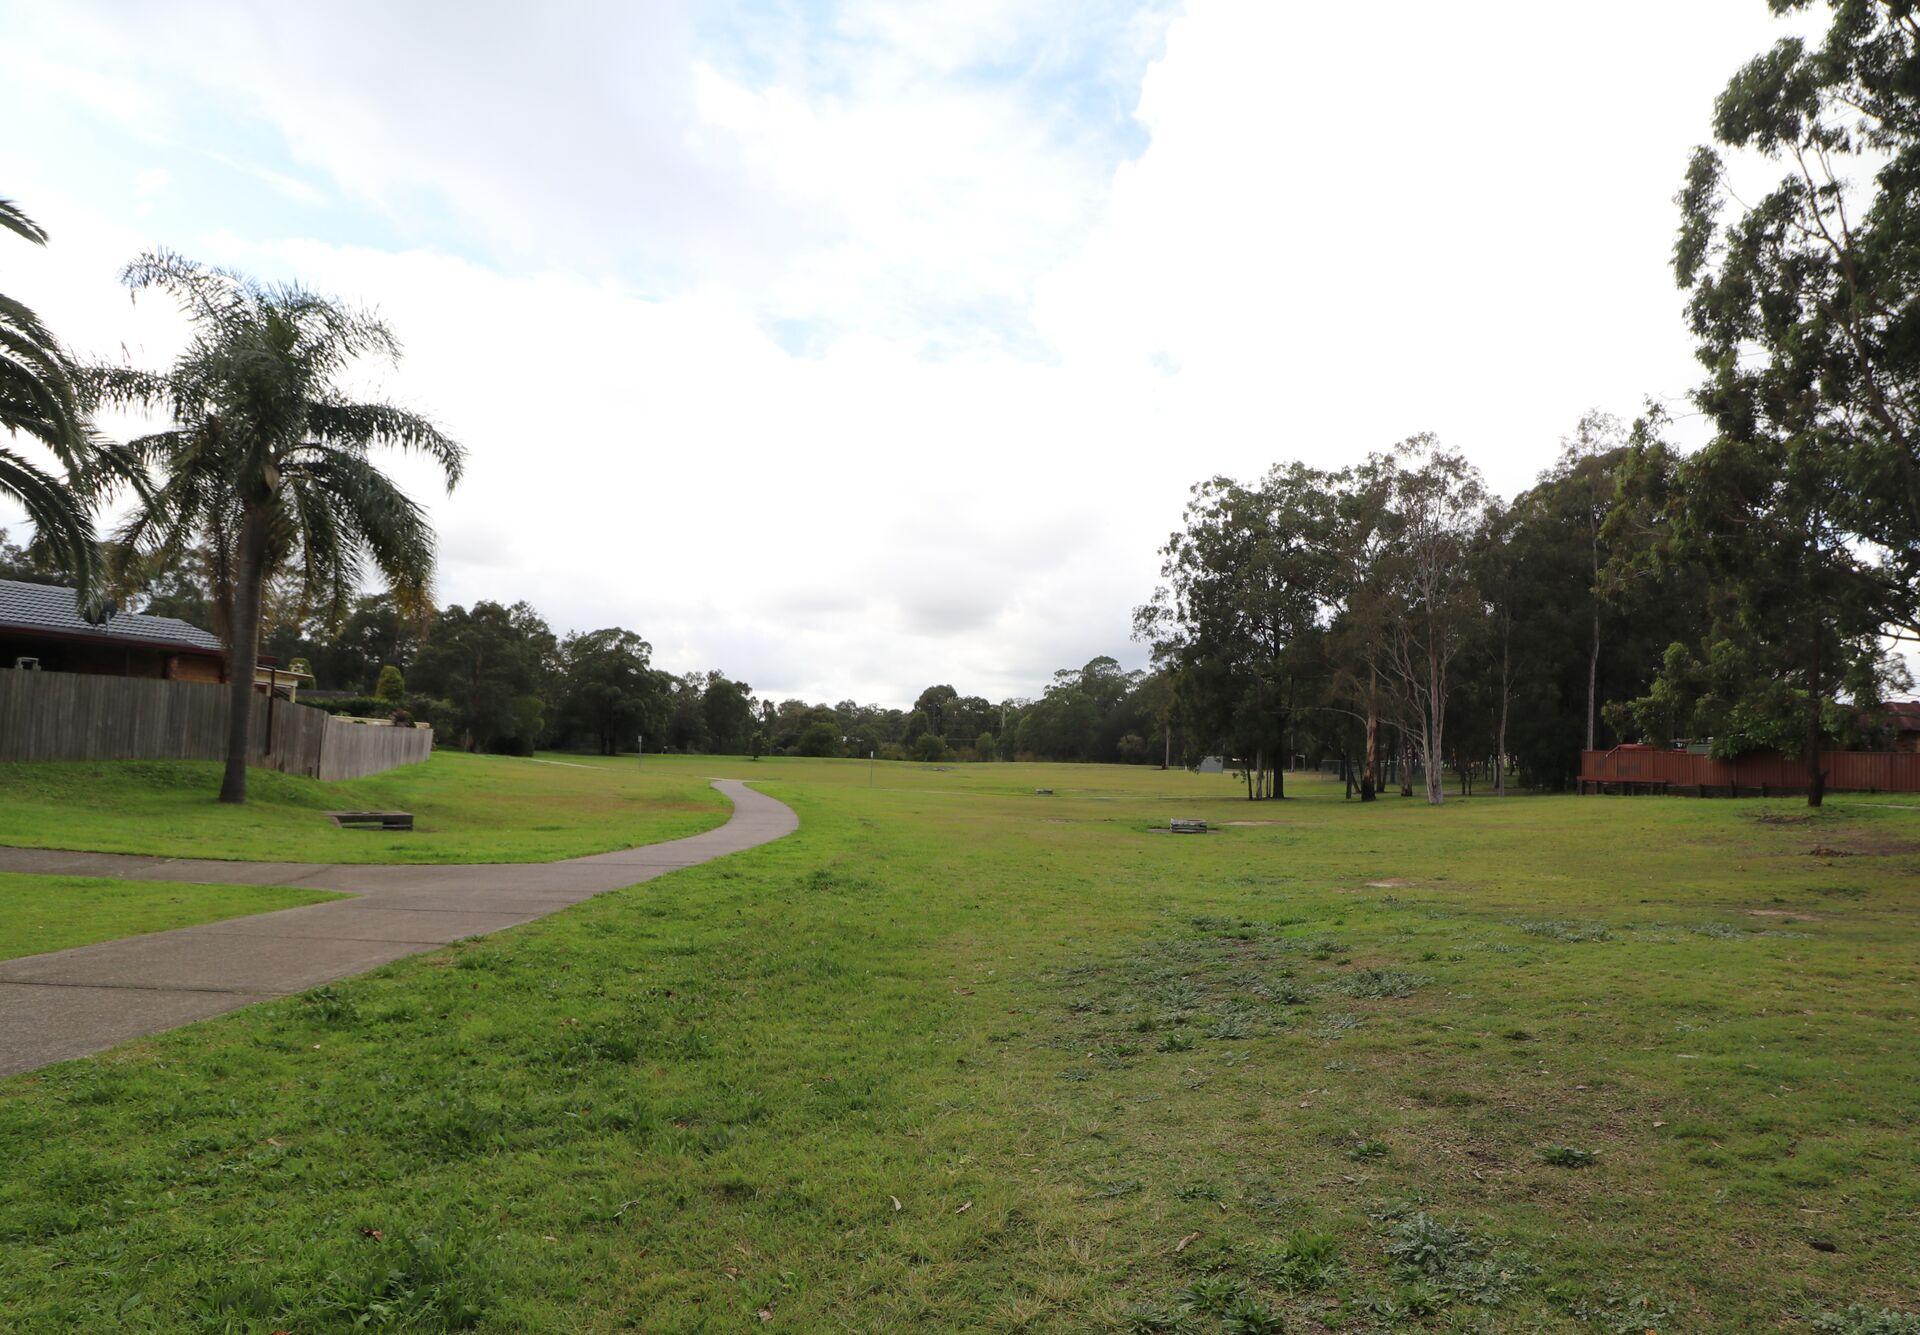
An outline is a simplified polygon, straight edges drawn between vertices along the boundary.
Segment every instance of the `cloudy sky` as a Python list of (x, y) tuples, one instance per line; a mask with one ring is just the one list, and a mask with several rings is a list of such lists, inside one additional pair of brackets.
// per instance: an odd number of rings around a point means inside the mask
[(82, 353), (159, 364), (180, 335), (158, 302), (131, 307), (115, 271), (152, 245), (364, 301), (388, 317), (408, 351), (399, 369), (367, 372), (369, 389), (432, 414), (470, 447), (470, 475), (451, 499), (403, 465), (441, 525), (443, 600), (529, 599), (561, 630), (628, 625), (675, 671), (720, 666), (767, 695), (905, 703), (933, 680), (995, 697), (1035, 693), (1054, 669), (1106, 652), (1137, 663), (1127, 626), (1193, 481), (1295, 458), (1336, 466), (1424, 429), (1465, 450), (1506, 493), (1526, 485), (1586, 408), (1631, 414), (1651, 395), (1682, 411), (1696, 372), (1668, 267), (1677, 183), (1725, 77), (1776, 35), (1761, 0), (1620, 0), (1597, 9), (1515, 0), (1385, 0), (1362, 7), (1275, 0), (817, 0), (646, 0), (642, 3), (0, 3), (0, 186), (54, 233), (46, 253), (11, 243), (0, 254), (0, 289), (29, 301)]

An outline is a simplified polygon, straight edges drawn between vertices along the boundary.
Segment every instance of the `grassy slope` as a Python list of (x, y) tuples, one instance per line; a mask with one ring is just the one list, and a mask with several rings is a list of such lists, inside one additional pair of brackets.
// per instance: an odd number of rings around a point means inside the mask
[[(1249, 1295), (1288, 1310), (1297, 1329), (1388, 1327), (1412, 1310), (1436, 1328), (1789, 1329), (1808, 1312), (1896, 1304), (1920, 1286), (1920, 1176), (1910, 1129), (1920, 1062), (1912, 1037), (1920, 957), (1920, 813), (1846, 805), (1804, 824), (1792, 805), (1648, 799), (1479, 799), (1435, 811), (1393, 799), (1366, 809), (1319, 788), (1303, 801), (1248, 807), (1225, 779), (1065, 767), (882, 768), (775, 762), (733, 767), (794, 804), (804, 823), (794, 838), (354, 981), (0, 1084), (0, 1313), (14, 1328), (229, 1329), (685, 1329), (747, 1325), (761, 1310), (787, 1329), (1081, 1328)], [(1146, 832), (1170, 814), (1270, 821), (1193, 839)], [(1555, 1145), (1597, 1155), (1585, 1168), (1544, 1161)], [(1393, 1257), (1415, 1243), (1424, 1278)]]
[(0, 960), (303, 905), (339, 897), (327, 892), (285, 887), (262, 887), (119, 881), (85, 877), (0, 873)]
[[(0, 844), (206, 858), (344, 863), (546, 861), (683, 837), (724, 823), (730, 809), (697, 767), (641, 770), (633, 761), (598, 768), (442, 751), (425, 763), (366, 779), (327, 784), (257, 769), (250, 776), (250, 802), (242, 809), (214, 802), (220, 768), (213, 762), (133, 762), (0, 765)], [(409, 834), (339, 829), (324, 814), (339, 809), (400, 809), (414, 812), (417, 827)]]

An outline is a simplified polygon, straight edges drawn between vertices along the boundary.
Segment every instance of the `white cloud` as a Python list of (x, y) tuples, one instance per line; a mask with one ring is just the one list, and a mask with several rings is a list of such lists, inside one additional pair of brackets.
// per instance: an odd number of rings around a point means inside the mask
[[(1695, 378), (1666, 265), (1676, 183), (1721, 82), (1771, 31), (1756, 0), (1625, 1), (1601, 23), (1531, 4), (1385, 4), (1368, 11), (1195, 0), (1181, 15), (860, 0), (819, 19), (768, 17), (719, 41), (680, 5), (557, 10), (530, 24), (522, 8), (198, 6), (190, 16), (118, 8), (76, 30), (64, 10), (0, 11), (57, 59), (61, 86), (112, 127), (42, 152), (16, 187), (57, 232), (46, 256), (10, 257), (6, 279), (82, 347), (163, 357), (177, 335), (149, 302), (130, 313), (111, 272), (151, 240), (88, 180), (88, 150), (126, 138), (140, 110), (187, 152), (242, 167), (289, 213), (236, 215), (218, 198), (173, 245), (377, 304), (407, 343), (407, 361), (367, 386), (434, 413), (472, 449), (469, 479), (449, 501), (416, 464), (401, 469), (440, 518), (445, 598), (528, 598), (562, 628), (632, 625), (677, 669), (723, 666), (773, 694), (908, 701), (930, 680), (988, 694), (1035, 693), (1053, 668), (1126, 648), (1129, 610), (1154, 584), (1156, 552), (1196, 478), (1295, 456), (1340, 464), (1417, 429), (1439, 429), (1509, 489), (1525, 483), (1587, 406), (1632, 412), (1643, 393), (1681, 394)], [(158, 199), (183, 197), (184, 167), (141, 150)]]

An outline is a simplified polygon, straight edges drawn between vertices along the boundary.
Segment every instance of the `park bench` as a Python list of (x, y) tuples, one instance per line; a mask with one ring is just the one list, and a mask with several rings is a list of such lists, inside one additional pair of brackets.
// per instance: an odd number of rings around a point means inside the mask
[(342, 828), (375, 828), (391, 831), (411, 831), (415, 825), (412, 813), (397, 811), (336, 811), (328, 813), (335, 823)]
[(1049, 788), (1036, 788), (1034, 791), (1036, 795), (1050, 796), (1053, 795), (1053, 789)]
[(1208, 832), (1208, 824), (1203, 820), (1177, 818), (1170, 820), (1169, 828), (1172, 833), (1199, 833), (1203, 834)]

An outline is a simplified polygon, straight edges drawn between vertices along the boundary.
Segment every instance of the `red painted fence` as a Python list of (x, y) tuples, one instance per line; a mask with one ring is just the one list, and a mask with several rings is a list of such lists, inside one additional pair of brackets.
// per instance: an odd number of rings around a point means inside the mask
[[(1673, 792), (1724, 795), (1806, 789), (1807, 771), (1801, 758), (1763, 752), (1727, 762), (1682, 751), (1622, 747), (1611, 751), (1582, 751), (1580, 789), (1584, 792), (1604, 789), (1607, 785), (1648, 786), (1666, 785)], [(1829, 751), (1821, 754), (1829, 791), (1920, 792), (1920, 754), (1905, 753)]]

